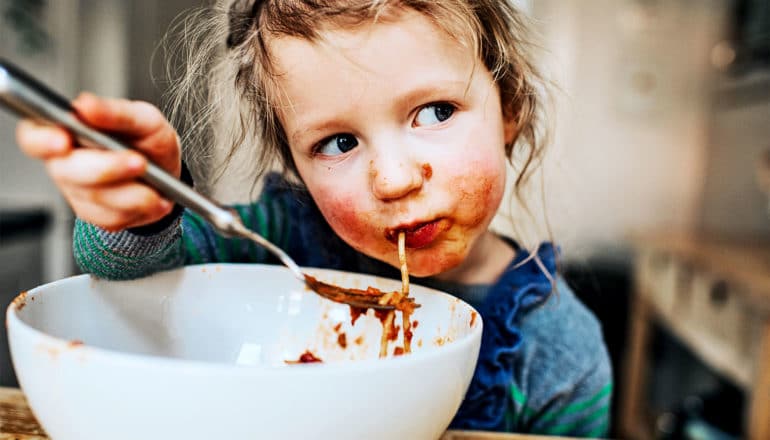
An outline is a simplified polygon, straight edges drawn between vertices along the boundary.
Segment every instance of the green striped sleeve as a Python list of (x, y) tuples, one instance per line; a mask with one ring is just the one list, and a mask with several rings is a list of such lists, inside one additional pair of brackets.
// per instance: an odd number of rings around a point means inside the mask
[[(265, 248), (247, 239), (232, 237), (225, 237), (221, 235), (198, 215), (189, 211), (185, 211), (182, 223), (183, 234), (182, 238), (187, 255), (186, 261), (190, 264), (209, 262), (244, 262), (263, 263), (268, 261), (269, 254)], [(287, 234), (283, 232), (288, 227), (284, 223), (284, 207), (279, 203), (273, 201), (268, 195), (263, 195), (257, 203), (245, 205), (236, 205), (232, 207), (247, 228), (259, 234), (274, 243), (280, 246)]]
[(571, 403), (558, 411), (547, 413), (539, 419), (541, 423), (547, 423), (559, 418), (567, 417), (573, 414), (584, 412), (589, 409), (595, 406), (598, 402), (607, 400), (612, 391), (612, 383), (606, 385), (595, 394), (586, 400)]
[(594, 431), (598, 421), (600, 425), (604, 425), (607, 423), (609, 415), (609, 403), (608, 403), (583, 414), (578, 418), (572, 421), (552, 425), (547, 428), (544, 433), (550, 435), (563, 435), (575, 432), (590, 432)]
[[(244, 224), (245, 225), (249, 225), (253, 223), (254, 219), (254, 215), (252, 206), (240, 206), (236, 208), (236, 209)], [(246, 243), (247, 249), (248, 257), (250, 261), (259, 261), (259, 257), (258, 253), (257, 248), (249, 243)]]
[(534, 421), (532, 431), (539, 434), (564, 436), (587, 437), (595, 438), (606, 436), (609, 425), (610, 407), (613, 387), (612, 383), (606, 383), (598, 389), (588, 390), (583, 387), (577, 387), (574, 393), (561, 398), (546, 411), (541, 411)]
[(107, 231), (76, 218), (73, 234), (73, 257), (82, 271), (107, 279), (132, 279), (146, 276), (161, 270), (166, 270), (181, 266), (184, 261), (184, 252), (181, 247), (179, 221), (175, 222), (165, 230), (151, 236), (137, 235), (127, 231), (113, 233)]
[(198, 216), (189, 211), (185, 211), (182, 223), (183, 232), (182, 237), (183, 245), (186, 252), (186, 264), (199, 264), (205, 262), (206, 247), (205, 236), (206, 226), (203, 220)]
[(220, 262), (247, 262), (252, 260), (244, 240), (232, 237), (223, 236), (198, 215), (186, 209), (182, 221), (182, 239), (186, 253), (186, 264), (194, 264)]
[[(269, 255), (264, 248), (248, 240), (222, 236), (209, 224), (196, 214), (186, 209), (182, 216), (163, 230), (150, 235), (141, 235), (129, 231), (109, 232), (78, 219), (73, 230), (73, 254), (78, 265), (84, 272), (108, 279), (132, 279), (146, 276), (158, 271), (172, 269), (187, 264), (196, 264), (214, 262), (267, 262)], [(275, 243), (288, 244), (288, 229), (284, 198), (272, 200), (269, 196), (264, 195), (257, 204), (234, 206), (246, 226)]]
[(519, 389), (515, 383), (511, 383), (511, 397), (513, 404), (510, 408), (511, 409), (507, 415), (506, 426), (506, 431), (513, 431), (522, 430), (521, 426), (525, 421), (530, 419), (535, 415), (535, 411), (528, 406), (528, 400), (526, 395)]
[(586, 434), (586, 437), (591, 438), (595, 438), (606, 437), (609, 430), (609, 416), (604, 420), (598, 424)]

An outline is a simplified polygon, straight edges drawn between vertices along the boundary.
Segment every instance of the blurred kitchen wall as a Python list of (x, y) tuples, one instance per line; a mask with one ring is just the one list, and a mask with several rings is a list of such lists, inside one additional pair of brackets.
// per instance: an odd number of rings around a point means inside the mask
[[(49, 218), (47, 229), (37, 231), (40, 236), (35, 238), (45, 243), (45, 250), (31, 263), (43, 267), (44, 279), (56, 279), (71, 273), (72, 269), (66, 256), (69, 249), (68, 210), (49, 181), (41, 165), (31, 162), (19, 152), (14, 140), (15, 119), (0, 111), (0, 203), (0, 220), (7, 219), (13, 214), (33, 212), (44, 212)], [(64, 93), (71, 94), (75, 91), (78, 80), (77, 59), (79, 41), (71, 30), (78, 19), (77, 0), (63, 0), (46, 6), (40, 16), (34, 15), (29, 18), (49, 35), (42, 48), (35, 48), (25, 38), (34, 38), (21, 32), (8, 24), (7, 19), (10, 13), (21, 10), (22, 2), (2, 0), (0, 4), (3, 22), (0, 28), (0, 56), (22, 65)], [(7, 248), (16, 243), (13, 231), (4, 221), (0, 230), (0, 246)], [(3, 254), (4, 266), (15, 256)]]
[(714, 72), (709, 59), (711, 49), (722, 37), (727, 2), (721, 1), (566, 0), (536, 2), (535, 12), (548, 52), (544, 57), (544, 64), (563, 90), (557, 94), (554, 144), (546, 168), (546, 194), (548, 213), (556, 240), (562, 243), (567, 258), (590, 258), (597, 255), (622, 258), (627, 255), (626, 239), (631, 232), (651, 229), (688, 230), (698, 227), (702, 211), (703, 185), (709, 160), (709, 128), (712, 109), (710, 95)]
[[(555, 56), (553, 65), (567, 93), (567, 100), (559, 108), (554, 170), (554, 197), (569, 197), (568, 209), (553, 209), (550, 216), (574, 246), (575, 254), (603, 252), (619, 246), (630, 233), (662, 228), (671, 232), (699, 231), (731, 236), (769, 237), (767, 199), (758, 188), (754, 171), (762, 153), (770, 147), (770, 69), (761, 66), (747, 72), (734, 72), (735, 49), (727, 41), (736, 2), (717, 0), (637, 1), (538, 2), (543, 8), (536, 13)], [(547, 29), (551, 19), (558, 20), (552, 31)]]

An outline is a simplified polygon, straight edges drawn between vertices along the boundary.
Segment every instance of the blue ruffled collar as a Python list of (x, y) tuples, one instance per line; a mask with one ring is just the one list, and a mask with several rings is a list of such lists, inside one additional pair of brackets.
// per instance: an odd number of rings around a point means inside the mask
[(503, 430), (505, 426), (505, 416), (510, 400), (510, 385), (513, 377), (516, 354), (522, 342), (522, 335), (519, 326), (519, 318), (522, 313), (544, 302), (553, 290), (552, 282), (556, 273), (556, 254), (558, 250), (550, 243), (544, 243), (538, 248), (537, 255), (542, 266), (525, 250), (518, 250), (517, 255), (500, 278), (489, 290), (484, 301), (478, 308), (484, 323), (481, 346), (475, 374), (461, 406), (452, 423), (453, 428), (476, 430)]

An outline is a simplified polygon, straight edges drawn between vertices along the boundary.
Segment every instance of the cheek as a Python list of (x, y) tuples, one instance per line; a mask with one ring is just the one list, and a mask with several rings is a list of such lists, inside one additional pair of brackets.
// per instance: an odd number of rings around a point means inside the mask
[(366, 210), (360, 203), (361, 197), (356, 197), (353, 195), (342, 195), (329, 191), (317, 190), (314, 194), (315, 201), (327, 221), (334, 231), (344, 240), (355, 248), (359, 248), (361, 244), (368, 240), (372, 240), (371, 227), (372, 218), (370, 214), (371, 210)]
[(297, 157), (294, 157), (301, 177), (317, 206), (328, 223), (337, 235), (353, 247), (360, 250), (362, 241), (367, 239), (371, 240), (372, 209), (366, 206), (367, 197), (359, 191), (351, 190), (341, 190), (341, 188), (354, 188), (358, 186), (346, 180), (337, 178), (333, 172), (319, 171), (306, 161), (297, 161)]
[(476, 161), (466, 165), (465, 172), (452, 178), (449, 188), (453, 188), (458, 198), (458, 208), (462, 223), (468, 226), (475, 226), (491, 220), (498, 208), (503, 196), (505, 183), (505, 165), (500, 166), (501, 160), (490, 161)]

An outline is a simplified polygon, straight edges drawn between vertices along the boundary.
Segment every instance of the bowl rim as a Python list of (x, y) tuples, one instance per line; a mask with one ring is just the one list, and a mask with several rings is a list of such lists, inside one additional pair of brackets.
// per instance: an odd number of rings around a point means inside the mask
[[(44, 332), (23, 321), (18, 315), (22, 307), (34, 307), (34, 297), (45, 294), (41, 290), (87, 278), (108, 282), (112, 281), (96, 277), (91, 274), (80, 274), (49, 282), (18, 294), (6, 308), (6, 326), (10, 352), (13, 358), (13, 343), (9, 340), (18, 339), (17, 330), (25, 340), (35, 341), (59, 353), (76, 351), (96, 361), (108, 363), (120, 363), (132, 368), (141, 367), (148, 367), (177, 370), (181, 367), (188, 371), (206, 371), (233, 374), (294, 374), (301, 370), (303, 374), (335, 374), (343, 372), (375, 371), (406, 363), (427, 362), (455, 351), (465, 351), (481, 339), (484, 324), (480, 313), (468, 303), (446, 292), (412, 283), (431, 294), (444, 295), (463, 304), (476, 314), (476, 325), (467, 333), (460, 337), (433, 349), (415, 352), (408, 355), (351, 361), (347, 360), (307, 364), (283, 365), (241, 365), (232, 363), (176, 358), (168, 356), (133, 353), (114, 349), (91, 346), (86, 343), (74, 344), (72, 340), (63, 339)], [(239, 267), (251, 266), (280, 267), (276, 265), (254, 263), (205, 263), (185, 266), (156, 274), (178, 271), (187, 271), (204, 267)], [(396, 281), (385, 277), (323, 268), (303, 267), (303, 269), (343, 273)]]

